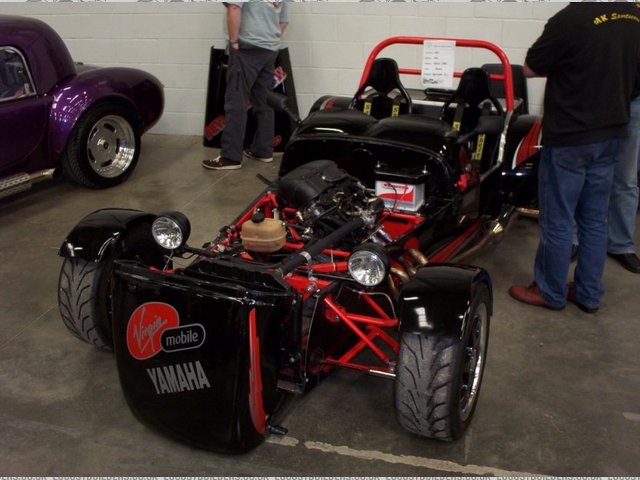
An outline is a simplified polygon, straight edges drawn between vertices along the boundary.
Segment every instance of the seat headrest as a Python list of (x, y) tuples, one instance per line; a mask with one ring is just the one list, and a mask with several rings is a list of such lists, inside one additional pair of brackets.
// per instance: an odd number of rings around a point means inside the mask
[(374, 61), (367, 79), (365, 85), (370, 86), (382, 94), (386, 95), (395, 89), (400, 88), (401, 84), (399, 76), (399, 70), (396, 61), (390, 58), (379, 58)]
[(490, 89), (489, 77), (486, 71), (481, 68), (468, 68), (463, 73), (460, 79), (458, 87), (453, 97), (456, 98), (463, 99), (470, 105), (476, 106), (483, 100), (492, 98), (493, 96)]

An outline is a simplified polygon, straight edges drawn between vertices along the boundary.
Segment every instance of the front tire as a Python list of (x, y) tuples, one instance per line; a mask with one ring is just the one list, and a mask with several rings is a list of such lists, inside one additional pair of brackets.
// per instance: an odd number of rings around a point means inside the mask
[(58, 300), (61, 316), (64, 324), (71, 333), (81, 340), (93, 345), (99, 349), (112, 350), (112, 335), (109, 329), (108, 312), (106, 308), (106, 294), (112, 262), (99, 262), (89, 261), (79, 258), (65, 258), (59, 277)]
[(105, 188), (117, 185), (127, 179), (136, 166), (140, 152), (140, 133), (135, 120), (136, 116), (132, 110), (122, 105), (105, 103), (93, 106), (83, 114), (76, 125), (65, 150), (62, 161), (64, 176), (73, 182), (89, 188)]
[(120, 259), (137, 260), (146, 265), (160, 269), (165, 267), (167, 251), (160, 248), (151, 235), (151, 226), (146, 223), (141, 223), (122, 235), (120, 242), (116, 245), (99, 260), (93, 261), (80, 258), (65, 258), (60, 273), (58, 288), (58, 302), (63, 323), (72, 334), (81, 340), (104, 350), (113, 350), (111, 295), (111, 280), (114, 269), (114, 261)]
[(484, 285), (480, 285), (472, 300), (464, 333), (461, 338), (456, 336), (438, 335), (427, 336), (419, 333), (402, 333), (395, 387), (395, 404), (397, 421), (406, 429), (419, 435), (444, 441), (452, 441), (461, 437), (471, 421), (476, 406), (485, 367), (490, 319), (489, 312), (490, 290)]

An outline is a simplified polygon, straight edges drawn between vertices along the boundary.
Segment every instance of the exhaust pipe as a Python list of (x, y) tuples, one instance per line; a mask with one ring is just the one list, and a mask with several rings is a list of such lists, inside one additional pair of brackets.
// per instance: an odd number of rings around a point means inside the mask
[(43, 170), (29, 174), (27, 173), (21, 173), (0, 180), (0, 198), (4, 198), (29, 190), (32, 186), (32, 185), (41, 181), (52, 179), (54, 175), (55, 169), (52, 168)]
[(515, 207), (509, 206), (504, 209), (496, 220), (490, 223), (490, 227), (487, 233), (480, 240), (477, 244), (468, 250), (464, 251), (450, 260), (451, 263), (464, 263), (477, 254), (483, 249), (488, 246), (503, 239), (505, 232), (509, 230), (518, 216)]
[(537, 219), (539, 216), (539, 211), (538, 209), (526, 208), (517, 208), (517, 213), (521, 216)]

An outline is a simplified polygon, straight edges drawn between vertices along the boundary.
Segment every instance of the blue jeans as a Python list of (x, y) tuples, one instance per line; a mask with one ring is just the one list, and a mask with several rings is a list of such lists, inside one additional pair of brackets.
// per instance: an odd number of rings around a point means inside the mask
[(604, 290), (602, 279), (606, 257), (608, 231), (607, 224), (609, 198), (612, 186), (617, 152), (621, 140), (614, 139), (591, 144), (567, 147), (544, 147), (541, 155), (538, 180), (540, 240), (535, 261), (535, 281), (545, 300), (557, 307), (565, 306), (567, 291), (566, 285), (569, 270), (574, 223), (577, 225), (579, 246), (577, 264), (574, 274), (577, 300), (587, 308), (595, 308), (599, 306)]
[(631, 102), (631, 116), (629, 126), (629, 137), (621, 142), (620, 149), (618, 153), (614, 176), (614, 180), (609, 207), (609, 229), (608, 252), (615, 254), (634, 253), (635, 249), (634, 237), (638, 204), (638, 178), (640, 150), (640, 96)]

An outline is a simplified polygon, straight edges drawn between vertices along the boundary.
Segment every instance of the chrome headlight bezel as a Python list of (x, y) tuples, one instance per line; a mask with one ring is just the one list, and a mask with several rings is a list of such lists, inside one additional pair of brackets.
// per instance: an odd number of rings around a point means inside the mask
[(151, 226), (151, 232), (154, 239), (159, 246), (168, 250), (176, 250), (186, 244), (190, 234), (190, 223), (187, 217), (183, 214), (179, 212), (168, 212), (157, 216)]
[(348, 260), (348, 269), (352, 278), (362, 285), (368, 287), (373, 287), (382, 283), (387, 277), (389, 273), (390, 261), (389, 256), (383, 247), (372, 243), (368, 243), (357, 248), (353, 251)]

